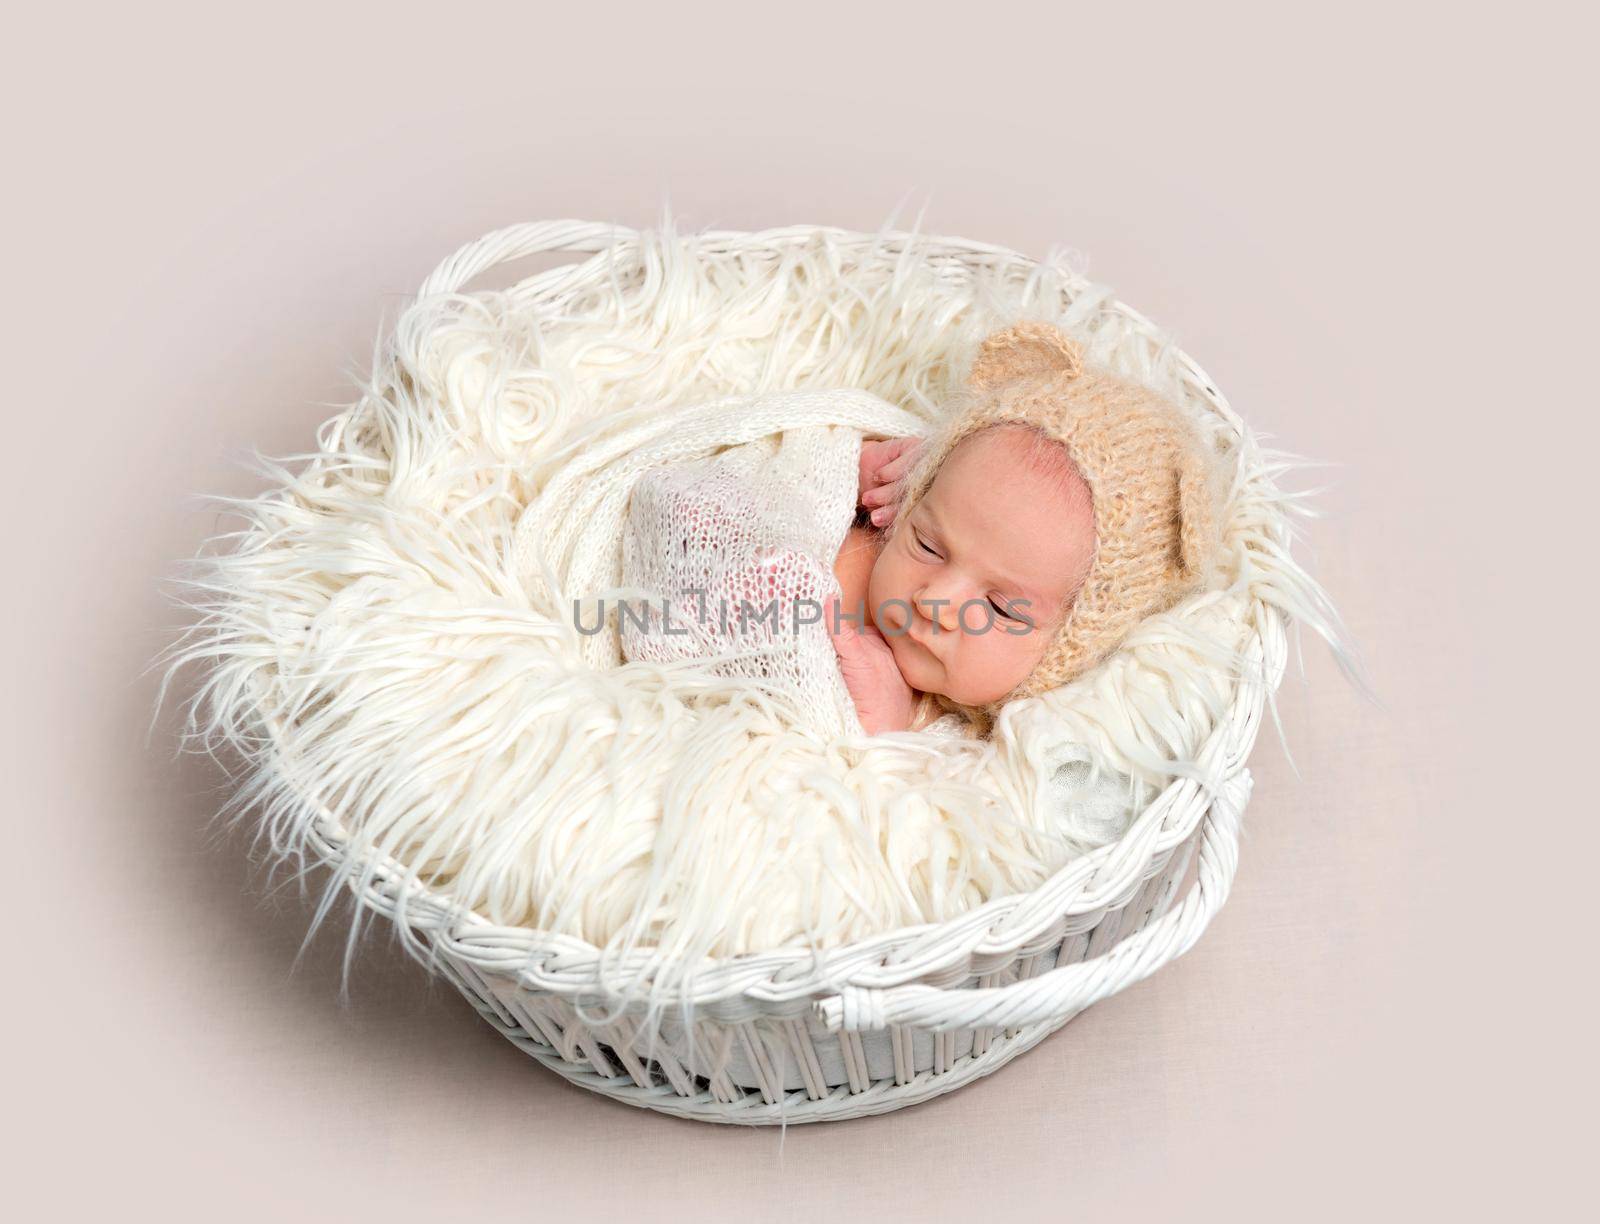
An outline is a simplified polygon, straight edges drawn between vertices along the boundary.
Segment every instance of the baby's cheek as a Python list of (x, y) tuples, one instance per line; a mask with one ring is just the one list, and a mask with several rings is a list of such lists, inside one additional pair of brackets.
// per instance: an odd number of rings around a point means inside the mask
[(894, 578), (892, 568), (880, 557), (870, 572), (867, 589), (869, 616), (880, 629), (884, 628), (883, 606), (890, 600), (896, 598)]
[[(1016, 632), (1016, 628), (997, 618), (990, 629), (964, 636), (959, 654), (961, 681), (973, 691), (985, 694), (984, 701), (1002, 695), (1026, 678), (1042, 654), (1048, 639), (1037, 629), (1022, 633)], [(982, 627), (975, 621), (974, 628)]]

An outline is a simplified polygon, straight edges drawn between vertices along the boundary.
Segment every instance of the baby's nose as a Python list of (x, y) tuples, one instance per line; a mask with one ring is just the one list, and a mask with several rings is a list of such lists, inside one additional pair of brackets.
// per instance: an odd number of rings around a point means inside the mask
[(909, 618), (907, 606), (903, 601), (890, 600), (882, 604), (878, 611), (878, 620), (886, 624), (892, 629), (898, 631), (904, 630), (908, 624)]
[(922, 613), (930, 620), (936, 622), (942, 631), (954, 632), (958, 626), (958, 611), (950, 600), (923, 600), (920, 605)]

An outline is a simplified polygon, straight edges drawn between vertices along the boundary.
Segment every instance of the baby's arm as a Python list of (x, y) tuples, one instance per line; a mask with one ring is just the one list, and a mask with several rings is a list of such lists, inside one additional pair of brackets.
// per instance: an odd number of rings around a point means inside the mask
[(911, 729), (917, 703), (917, 694), (905, 681), (884, 638), (863, 611), (864, 627), (840, 617), (837, 597), (830, 595), (824, 602), (823, 616), (837, 656), (840, 669), (864, 730), (870, 735)]
[(923, 439), (919, 437), (906, 437), (875, 441), (864, 441), (861, 448), (859, 476), (859, 503), (871, 511), (871, 521), (875, 526), (886, 527), (893, 521), (901, 497), (904, 476), (915, 461)]

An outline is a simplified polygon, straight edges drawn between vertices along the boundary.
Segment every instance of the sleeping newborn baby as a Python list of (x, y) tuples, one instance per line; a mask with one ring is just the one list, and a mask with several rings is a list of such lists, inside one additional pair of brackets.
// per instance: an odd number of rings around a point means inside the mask
[[(920, 728), (944, 709), (985, 735), (1003, 704), (1065, 683), (1106, 658), (1141, 619), (1172, 606), (1205, 584), (1216, 547), (1219, 482), (1199, 433), (1178, 409), (1148, 389), (1085, 365), (1077, 346), (1049, 324), (1021, 324), (988, 337), (975, 359), (964, 396), (931, 446), (904, 439), (863, 445), (860, 466), (861, 510), (835, 565), (845, 615), (830, 606), (826, 621), (862, 725), (869, 733)], [(866, 615), (842, 619), (865, 604)]]
[(920, 729), (940, 715), (939, 696), (953, 706), (982, 707), (1002, 698), (1032, 671), (1085, 580), (1096, 550), (1092, 494), (1062, 445), (1023, 425), (1001, 424), (975, 432), (956, 445), (915, 509), (895, 517), (905, 469), (919, 452), (919, 438), (864, 443), (860, 461), (863, 510), (850, 530), (834, 568), (841, 595), (825, 604), (825, 620), (861, 723), (868, 733)]
[[(692, 625), (674, 635), (657, 623), (620, 624), (625, 658), (658, 660), (721, 657), (717, 666), (768, 679), (822, 732), (876, 734), (936, 727), (984, 736), (1004, 703), (1061, 685), (1107, 657), (1142, 618), (1173, 605), (1203, 585), (1216, 547), (1217, 487), (1207, 449), (1181, 412), (1154, 392), (1085, 364), (1076, 345), (1049, 323), (1021, 323), (988, 336), (975, 356), (967, 381), (934, 437), (863, 440), (864, 430), (812, 424), (693, 463), (649, 472), (634, 489), (624, 553), (626, 584), (663, 591)], [(752, 622), (705, 615), (708, 605), (764, 607), (780, 595), (789, 601), (779, 615)], [(759, 495), (757, 473), (777, 472), (782, 504)]]

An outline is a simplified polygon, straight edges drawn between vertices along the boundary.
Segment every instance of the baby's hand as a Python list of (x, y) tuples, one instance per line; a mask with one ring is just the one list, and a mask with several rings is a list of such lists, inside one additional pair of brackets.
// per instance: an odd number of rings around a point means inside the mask
[(870, 735), (910, 729), (917, 702), (915, 691), (906, 683), (883, 636), (861, 609), (865, 627), (859, 629), (855, 621), (838, 619), (838, 596), (831, 595), (825, 600), (823, 614), (845, 682), (864, 730)]
[(871, 510), (871, 520), (875, 526), (886, 527), (894, 520), (901, 497), (904, 476), (914, 462), (923, 440), (918, 436), (876, 441), (864, 441), (861, 448), (859, 491), (860, 504)]

